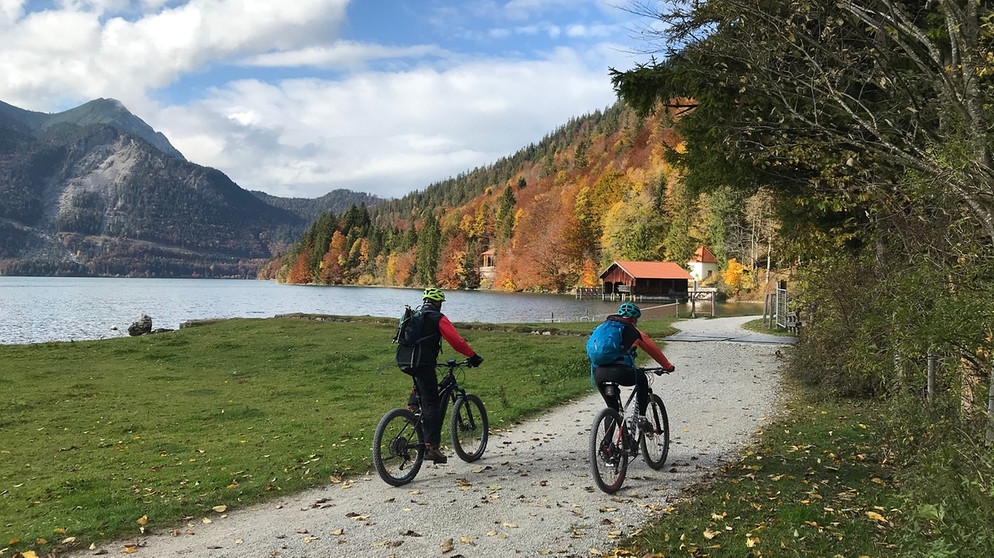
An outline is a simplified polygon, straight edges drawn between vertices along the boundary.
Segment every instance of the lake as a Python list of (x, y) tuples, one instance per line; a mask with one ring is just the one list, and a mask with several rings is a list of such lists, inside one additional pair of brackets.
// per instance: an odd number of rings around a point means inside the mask
[[(187, 320), (241, 317), (262, 318), (291, 313), (305, 313), (356, 316), (399, 317), (405, 304), (420, 305), (421, 289), (376, 287), (306, 286), (280, 284), (270, 281), (206, 279), (0, 277), (0, 344), (11, 344), (98, 339), (127, 336), (127, 328), (144, 313), (152, 318), (154, 328), (176, 329)], [(599, 321), (617, 309), (617, 302), (597, 300), (577, 300), (571, 295), (564, 295), (448, 290), (443, 310), (453, 322), (513, 323), (586, 320)], [(762, 313), (762, 304), (719, 304), (715, 314), (722, 316)], [(674, 316), (678, 307), (643, 301), (640, 305), (646, 317)], [(689, 316), (689, 305), (680, 305), (680, 316)], [(698, 303), (697, 310), (708, 312), (708, 305)]]

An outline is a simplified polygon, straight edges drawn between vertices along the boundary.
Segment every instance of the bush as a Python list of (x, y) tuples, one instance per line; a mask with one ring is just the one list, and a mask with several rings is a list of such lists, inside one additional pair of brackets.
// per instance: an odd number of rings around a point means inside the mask
[[(901, 475), (896, 480), (905, 496), (904, 523), (898, 533), (908, 556), (994, 556), (994, 534), (988, 527), (994, 523), (994, 449), (985, 447), (980, 439), (984, 430), (975, 418), (961, 413), (959, 399), (955, 394), (937, 398), (930, 407), (920, 397), (906, 395), (892, 399), (889, 439), (893, 440), (893, 458), (899, 460)], [(930, 546), (922, 547), (921, 540), (931, 541)]]

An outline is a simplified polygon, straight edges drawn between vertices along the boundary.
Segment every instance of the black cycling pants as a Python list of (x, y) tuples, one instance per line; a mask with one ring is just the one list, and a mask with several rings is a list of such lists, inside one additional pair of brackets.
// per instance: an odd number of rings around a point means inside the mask
[(434, 365), (415, 367), (413, 375), (420, 401), (422, 416), (425, 428), (425, 441), (435, 447), (439, 447), (442, 421), (437, 381), (436, 369)]
[(636, 399), (639, 415), (644, 416), (648, 403), (648, 379), (645, 374), (632, 367), (624, 365), (605, 365), (596, 367), (594, 371), (594, 380), (607, 406), (620, 412), (620, 397), (612, 397), (605, 395), (603, 388), (603, 382), (612, 382), (622, 386), (636, 386)]

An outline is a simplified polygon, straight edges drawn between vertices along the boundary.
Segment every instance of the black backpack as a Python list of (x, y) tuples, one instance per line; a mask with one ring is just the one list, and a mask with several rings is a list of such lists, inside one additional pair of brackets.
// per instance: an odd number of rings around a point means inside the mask
[(414, 310), (410, 306), (406, 306), (400, 319), (392, 342), (398, 345), (396, 353), (396, 361), (399, 368), (407, 374), (412, 374), (414, 366), (418, 364), (421, 342), (427, 338), (424, 334), (424, 315), (421, 310)]

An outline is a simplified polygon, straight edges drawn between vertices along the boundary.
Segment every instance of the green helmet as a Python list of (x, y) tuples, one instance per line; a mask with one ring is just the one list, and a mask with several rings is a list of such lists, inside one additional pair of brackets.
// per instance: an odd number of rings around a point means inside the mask
[(423, 296), (423, 300), (429, 300), (433, 302), (440, 303), (445, 302), (445, 295), (440, 289), (436, 288), (428, 288), (424, 290)]
[(622, 317), (636, 319), (641, 316), (641, 312), (638, 306), (633, 303), (629, 302), (625, 302), (619, 306), (617, 314)]

